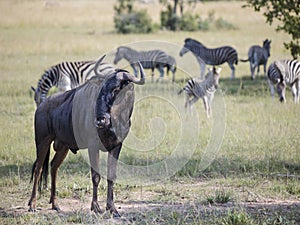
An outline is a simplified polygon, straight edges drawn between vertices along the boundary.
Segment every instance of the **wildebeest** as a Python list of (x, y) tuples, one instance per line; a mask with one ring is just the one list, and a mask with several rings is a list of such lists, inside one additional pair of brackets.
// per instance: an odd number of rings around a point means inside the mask
[(194, 78), (188, 81), (188, 82), (185, 87), (181, 89), (177, 94), (181, 94), (183, 90), (184, 91), (186, 95), (185, 107), (187, 108), (189, 106), (190, 110), (193, 104), (200, 98), (202, 98), (206, 112), (207, 117), (209, 118), (211, 114), (211, 105), (214, 95), (214, 94), (218, 87), (221, 68), (216, 69), (215, 67), (211, 68), (213, 69), (209, 68), (209, 71), (206, 75), (204, 80), (203, 80), (199, 78)]
[(263, 43), (263, 47), (256, 45), (250, 47), (248, 53), (248, 59), (244, 60), (241, 60), (241, 62), (245, 62), (249, 61), (250, 63), (251, 79), (254, 79), (255, 77), (255, 70), (257, 67), (257, 75), (259, 74), (260, 68), (259, 70), (260, 65), (263, 65), (264, 67), (264, 75), (266, 75), (266, 67), (268, 59), (270, 56), (270, 48), (271, 40), (266, 39)]
[(116, 168), (123, 141), (129, 132), (130, 126), (130, 119), (133, 108), (134, 100), (134, 94), (133, 83), (141, 85), (145, 83), (145, 75), (142, 67), (139, 63), (140, 73), (140, 79), (124, 70), (117, 70), (113, 73), (105, 78), (96, 76), (81, 86), (66, 92), (53, 95), (48, 98), (37, 107), (34, 120), (36, 151), (37, 157), (32, 169), (32, 179), (34, 175), (34, 180), (32, 192), (29, 202), (29, 211), (34, 211), (36, 207), (36, 194), (38, 182), (40, 183), (42, 176), (47, 178), (47, 169), (49, 161), (50, 146), (53, 141), (53, 147), (56, 152), (51, 162), (51, 194), (50, 201), (53, 210), (60, 210), (56, 198), (56, 184), (57, 170), (67, 155), (69, 149), (75, 154), (79, 149), (88, 148), (93, 187), (93, 196), (91, 206), (91, 210), (95, 212), (101, 212), (97, 199), (97, 191), (100, 180), (99, 157), (99, 150), (108, 151), (107, 172), (107, 180), (108, 184), (106, 209), (110, 211), (115, 218), (120, 216), (114, 204), (113, 197), (113, 188), (116, 177)]

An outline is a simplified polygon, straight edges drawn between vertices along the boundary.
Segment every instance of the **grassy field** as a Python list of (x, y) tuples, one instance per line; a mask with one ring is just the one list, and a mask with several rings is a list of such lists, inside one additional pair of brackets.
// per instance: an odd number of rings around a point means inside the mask
[[(261, 74), (255, 81), (250, 80), (249, 63), (239, 63), (236, 69), (236, 80), (229, 80), (230, 70), (227, 64), (222, 65), (220, 88), (214, 102), (212, 119), (206, 119), (202, 103), (198, 101), (190, 115), (183, 109), (184, 97), (176, 94), (190, 76), (199, 76), (199, 65), (190, 53), (180, 59), (179, 54), (185, 38), (192, 37), (211, 47), (230, 45), (236, 48), (240, 58), (246, 58), (249, 46), (256, 44), (261, 45), (265, 37), (272, 40), (270, 62), (276, 59), (290, 58), (289, 54), (283, 47), (283, 42), (290, 38), (286, 34), (274, 32), (275, 26), (266, 25), (262, 15), (250, 9), (241, 8), (244, 2), (226, 1), (199, 4), (194, 8), (186, 8), (198, 13), (205, 19), (213, 9), (215, 18), (222, 18), (235, 26), (236, 30), (218, 29), (212, 26), (207, 32), (176, 32), (160, 31), (148, 35), (138, 34), (122, 35), (116, 33), (113, 27), (113, 6), (116, 2), (111, 0), (91, 1), (47, 1), (35, 0), (30, 1), (4, 0), (0, 2), (0, 122), (2, 129), (0, 133), (0, 224), (300, 224), (300, 178), (299, 105), (293, 104), (289, 89), (286, 104), (280, 104), (276, 96), (272, 99), (269, 93), (267, 82)], [(115, 193), (116, 205), (122, 215), (121, 219), (112, 219), (109, 214), (95, 215), (89, 211), (92, 192), (90, 172), (85, 149), (76, 155), (70, 153), (60, 169), (58, 181), (58, 195), (62, 213), (52, 212), (48, 203), (50, 192), (45, 190), (39, 197), (37, 213), (29, 213), (27, 205), (33, 184), (29, 184), (32, 163), (35, 159), (33, 124), (35, 105), (30, 87), (36, 85), (44, 70), (57, 63), (64, 61), (95, 59), (106, 53), (108, 62), (112, 60), (116, 47), (126, 44), (141, 49), (161, 48), (174, 56), (178, 63), (176, 83), (172, 85), (170, 75), (161, 83), (148, 82), (142, 87), (136, 87), (136, 103), (132, 120), (132, 128), (121, 153), (119, 171)], [(156, 4), (151, 5), (137, 4), (137, 8), (146, 8), (155, 21), (159, 21), (160, 6)], [(102, 179), (99, 188), (100, 204), (104, 210), (106, 194), (106, 180)], [(126, 61), (121, 61), (120, 66), (126, 66)]]

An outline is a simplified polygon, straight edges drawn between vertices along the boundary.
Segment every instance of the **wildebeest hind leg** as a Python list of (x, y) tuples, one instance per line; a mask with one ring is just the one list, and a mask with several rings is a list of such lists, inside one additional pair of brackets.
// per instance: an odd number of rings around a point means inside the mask
[(34, 176), (34, 182), (31, 197), (28, 204), (29, 208), (29, 211), (33, 212), (34, 210), (35, 212), (36, 204), (36, 196), (37, 186), (41, 176), (42, 168), (43, 165), (47, 155), (47, 152), (50, 150), (49, 147), (52, 141), (49, 139), (48, 141), (46, 138), (46, 140), (36, 145), (37, 151), (37, 158), (35, 163)]
[(57, 141), (55, 141), (54, 144), (54, 149), (56, 152), (51, 162), (51, 188), (50, 205), (52, 202), (52, 209), (55, 210), (59, 211), (60, 209), (56, 201), (56, 182), (57, 172), (59, 167), (67, 155), (68, 151), (69, 151), (68, 147)]

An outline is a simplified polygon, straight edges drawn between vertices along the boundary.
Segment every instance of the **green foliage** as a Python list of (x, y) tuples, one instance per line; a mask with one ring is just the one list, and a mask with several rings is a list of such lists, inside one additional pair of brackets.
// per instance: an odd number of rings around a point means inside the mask
[(199, 28), (199, 23), (198, 25), (199, 17), (198, 15), (194, 15), (190, 13), (186, 13), (181, 17), (180, 24), (180, 30), (189, 31), (197, 31)]
[(225, 20), (221, 17), (222, 18), (218, 18), (215, 22), (215, 24), (216, 28), (221, 29), (232, 30), (237, 29), (234, 25), (229, 22)]
[(228, 211), (227, 217), (223, 219), (223, 220), (222, 224), (227, 225), (242, 225), (246, 224), (250, 225), (255, 223), (251, 220), (251, 219), (249, 215), (245, 212), (240, 212), (236, 211), (230, 212), (232, 211)]
[(180, 17), (179, 17), (175, 14), (173, 12), (172, 8), (170, 4), (168, 4), (167, 7), (166, 11), (161, 11), (160, 15), (161, 21), (161, 27), (163, 28), (167, 28), (165, 29), (170, 30), (174, 31), (179, 30), (180, 26)]
[(118, 33), (122, 33), (126, 34), (131, 33), (150, 33), (154, 31), (154, 26), (151, 19), (146, 10), (137, 11), (133, 10), (133, 0), (118, 0), (119, 4), (114, 7), (115, 12), (114, 21), (115, 27), (118, 32)]
[(227, 202), (231, 201), (231, 195), (230, 193), (223, 190), (216, 190), (214, 195), (207, 196), (206, 200), (209, 204), (222, 203), (220, 204), (229, 203)]
[(276, 31), (282, 31), (290, 35), (293, 39), (289, 42), (285, 42), (284, 45), (286, 49), (290, 50), (291, 54), (293, 58), (297, 58), (300, 54), (300, 42), (299, 44), (300, 36), (300, 4), (299, 0), (282, 1), (274, 0), (247, 0), (247, 4), (242, 7), (253, 7), (256, 12), (261, 10), (265, 12), (262, 14), (266, 17), (266, 21), (271, 25), (275, 19), (279, 21), (279, 23), (277, 26)]

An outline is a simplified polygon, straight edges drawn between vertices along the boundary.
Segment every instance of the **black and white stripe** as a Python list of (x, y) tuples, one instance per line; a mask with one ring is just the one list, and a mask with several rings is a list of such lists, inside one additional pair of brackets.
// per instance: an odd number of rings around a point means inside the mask
[(300, 62), (296, 60), (279, 60), (275, 61), (269, 66), (268, 71), (268, 80), (272, 97), (274, 96), (274, 89), (273, 85), (276, 85), (277, 92), (279, 96), (281, 102), (286, 102), (285, 94), (285, 90), (287, 86), (291, 87), (294, 100), (295, 103), (299, 103), (300, 89)]
[(245, 62), (249, 61), (250, 63), (251, 78), (254, 79), (255, 77), (254, 72), (255, 74), (255, 70), (257, 67), (257, 76), (259, 73), (260, 69), (259, 69), (261, 64), (262, 65), (264, 66), (264, 75), (266, 75), (266, 67), (268, 59), (270, 56), (270, 48), (271, 40), (266, 39), (263, 43), (263, 47), (256, 45), (250, 47), (248, 53), (248, 59), (244, 60), (241, 60), (241, 62)]
[(205, 68), (206, 64), (216, 66), (216, 65), (220, 65), (226, 62), (227, 62), (232, 71), (231, 78), (235, 78), (235, 69), (234, 64), (238, 64), (238, 56), (237, 51), (233, 48), (229, 46), (225, 46), (217, 48), (213, 48), (213, 49), (205, 47), (203, 44), (193, 39), (189, 38), (186, 38), (184, 46), (180, 52), (180, 56), (182, 56), (189, 51), (193, 53), (197, 60), (200, 65), (200, 75), (202, 79), (205, 72)]
[[(32, 87), (32, 90), (34, 90), (35, 94), (34, 98), (37, 105), (38, 105), (46, 99), (49, 91), (52, 87), (57, 86), (58, 90), (62, 92), (73, 89), (82, 84), (95, 75), (95, 71), (94, 71), (96, 63), (103, 59), (103, 56), (99, 61), (97, 60), (86, 61), (72, 62), (63, 62), (53, 66), (46, 70), (39, 81), (36, 89)], [(101, 62), (97, 66), (96, 70), (97, 75), (101, 76), (105, 76), (110, 74), (114, 72), (115, 68), (110, 64)]]
[(120, 46), (117, 50), (116, 55), (114, 60), (114, 64), (117, 64), (121, 59), (125, 58), (131, 65), (134, 71), (134, 73), (136, 76), (138, 71), (137, 68), (136, 63), (139, 62), (141, 63), (144, 69), (151, 69), (152, 71), (152, 80), (153, 82), (154, 70), (156, 68), (159, 70), (160, 74), (160, 78), (163, 78), (164, 74), (164, 67), (167, 67), (167, 71), (171, 70), (173, 74), (173, 79), (172, 77), (173, 82), (175, 80), (176, 64), (176, 60), (172, 57), (163, 51), (161, 50), (139, 51), (137, 51), (131, 48), (123, 46)]
[(206, 75), (204, 81), (199, 78), (194, 78), (188, 81), (185, 87), (178, 92), (178, 94), (182, 93), (184, 91), (186, 95), (185, 107), (189, 106), (190, 110), (193, 103), (194, 104), (199, 98), (203, 98), (204, 106), (206, 111), (207, 117), (210, 117), (211, 113), (211, 105), (214, 95), (214, 94), (218, 87), (221, 68), (216, 69), (214, 66), (213, 69), (209, 69), (209, 71)]

